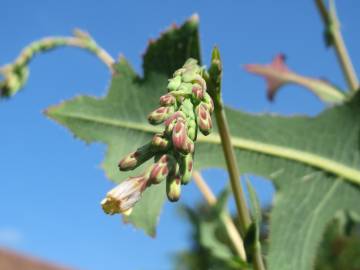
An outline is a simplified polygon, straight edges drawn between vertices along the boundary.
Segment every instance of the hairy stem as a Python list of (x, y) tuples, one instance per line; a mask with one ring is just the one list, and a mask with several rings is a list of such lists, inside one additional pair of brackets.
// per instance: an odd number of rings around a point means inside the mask
[(225, 113), (222, 103), (214, 102), (215, 110), (215, 115), (222, 146), (230, 179), (230, 181), (235, 200), (236, 205), (238, 213), (239, 221), (242, 235), (246, 235), (245, 234), (251, 222), (249, 214), (247, 207), (245, 198), (242, 187), (240, 181), (240, 175), (236, 158), (232, 144), (231, 139), (230, 133)]
[[(244, 237), (251, 223), (250, 215), (247, 206), (240, 180), (240, 175), (237, 161), (232, 142), (229, 128), (225, 112), (221, 95), (221, 89), (222, 67), (219, 50), (215, 47), (212, 54), (212, 60), (211, 65), (208, 71), (209, 75), (207, 79), (208, 83), (208, 91), (212, 98), (214, 103), (214, 110), (219, 134), (230, 179), (232, 190), (234, 196), (237, 209), (241, 235)], [(254, 262), (254, 270), (263, 270), (265, 269), (259, 249), (255, 249), (255, 253), (260, 253), (255, 255)]]
[(359, 88), (359, 82), (352, 63), (350, 58), (345, 44), (340, 30), (340, 24), (336, 12), (334, 2), (330, 0), (330, 9), (328, 10), (325, 6), (323, 0), (315, 0), (316, 5), (325, 27), (326, 27), (326, 30), (330, 36), (331, 42), (335, 49), (337, 57), (345, 77), (349, 88), (353, 91), (357, 91)]
[[(242, 260), (246, 261), (246, 255), (243, 241), (238, 231), (229, 214), (227, 212), (222, 215), (221, 214), (221, 219), (224, 224), (225, 227), (228, 235), (237, 253), (240, 257)], [(198, 171), (194, 171), (192, 175), (193, 178), (198, 188), (203, 195), (205, 199), (209, 205), (214, 205), (217, 201), (216, 197), (215, 196), (208, 185), (206, 183), (201, 175)]]
[(13, 95), (23, 88), (27, 81), (29, 73), (28, 63), (38, 54), (52, 50), (56, 48), (67, 46), (80, 48), (88, 51), (98, 57), (109, 69), (111, 73), (114, 73), (114, 68), (113, 66), (115, 62), (113, 58), (93, 40), (91, 36), (88, 34), (79, 30), (76, 30), (73, 37), (49, 37), (33, 42), (23, 49), (18, 57), (11, 63), (0, 67), (0, 73), (1, 77), (0, 84), (0, 97), (8, 97)]

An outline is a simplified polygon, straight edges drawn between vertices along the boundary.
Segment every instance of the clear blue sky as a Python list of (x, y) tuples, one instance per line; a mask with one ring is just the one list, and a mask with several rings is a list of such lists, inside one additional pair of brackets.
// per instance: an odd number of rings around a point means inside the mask
[[(119, 218), (106, 216), (98, 204), (113, 184), (106, 179), (99, 165), (103, 158), (106, 147), (100, 144), (86, 145), (72, 136), (67, 130), (41, 115), (44, 108), (80, 94), (104, 95), (109, 81), (108, 71), (96, 58), (75, 49), (64, 49), (39, 57), (31, 65), (31, 76), (25, 90), (12, 99), (0, 102), (0, 245), (38, 256), (44, 259), (83, 269), (96, 270), (119, 269), (152, 270), (171, 270), (170, 254), (188, 247), (190, 227), (179, 217), (176, 204), (167, 203), (161, 216), (157, 239), (147, 238), (143, 233), (121, 223)], [(224, 63), (224, 100), (229, 105), (249, 112), (260, 113), (266, 112), (315, 115), (325, 107), (310, 94), (297, 87), (288, 87), (281, 91), (273, 105), (265, 99), (265, 83), (257, 77), (245, 73), (241, 66), (246, 63), (268, 63), (277, 52), (284, 52), (288, 57), (288, 64), (294, 70), (306, 75), (325, 77), (343, 87), (344, 82), (333, 52), (325, 49), (322, 36), (322, 25), (312, 1), (170, 1), (97, 1), (93, 0), (69, 1), (35, 1), (1, 0), (0, 5), (0, 65), (11, 61), (24, 45), (35, 39), (50, 35), (68, 35), (75, 26), (89, 31), (97, 41), (115, 57), (122, 53), (130, 61), (137, 71), (141, 73), (141, 56), (149, 38), (154, 38), (172, 22), (181, 23), (196, 11), (200, 16), (201, 43), (204, 61), (208, 63), (211, 48), (216, 44), (220, 47)], [(360, 69), (360, 49), (359, 25), (360, 1), (338, 1), (338, 9), (342, 22), (344, 36), (355, 65)], [(226, 182), (225, 171), (216, 170), (203, 173), (217, 193)], [(252, 178), (264, 204), (271, 202), (272, 189), (268, 183), (258, 178)], [(186, 188), (181, 202), (190, 205), (200, 200), (201, 196), (193, 184)]]

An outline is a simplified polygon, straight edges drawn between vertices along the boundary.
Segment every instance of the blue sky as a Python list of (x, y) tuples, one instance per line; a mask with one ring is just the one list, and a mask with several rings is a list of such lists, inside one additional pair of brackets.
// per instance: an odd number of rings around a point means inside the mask
[[(143, 233), (121, 223), (119, 218), (104, 215), (99, 205), (100, 201), (113, 184), (107, 180), (99, 166), (103, 158), (106, 147), (100, 144), (85, 145), (82, 141), (77, 140), (66, 130), (42, 115), (42, 111), (49, 106), (80, 94), (104, 95), (109, 81), (108, 71), (97, 59), (76, 49), (62, 49), (37, 58), (31, 65), (31, 76), (26, 88), (13, 99), (0, 102), (0, 246), (8, 247), (52, 261), (82, 269), (96, 270), (117, 269), (156, 270), (171, 269), (171, 254), (188, 247), (190, 227), (179, 215), (177, 205), (167, 203), (163, 211), (156, 239), (147, 238)], [(282, 90), (273, 104), (265, 99), (265, 83), (257, 77), (245, 73), (241, 66), (246, 63), (268, 63), (276, 53), (281, 52), (287, 54), (289, 67), (302, 74), (327, 78), (343, 88), (345, 84), (333, 51), (325, 48), (322, 36), (322, 25), (312, 1), (220, 1), (172, 1), (168, 0), (140, 1), (51, 1), (39, 0), (35, 1), (1, 0), (0, 5), (1, 14), (0, 19), (0, 65), (11, 61), (25, 45), (34, 40), (49, 35), (67, 35), (76, 27), (87, 30), (115, 58), (121, 53), (129, 60), (137, 71), (141, 73), (141, 56), (149, 38), (153, 38), (174, 21), (179, 24), (196, 11), (200, 17), (201, 44), (204, 62), (208, 63), (211, 50), (215, 43), (220, 47), (224, 64), (224, 101), (230, 106), (254, 113), (272, 112), (289, 115), (300, 114), (315, 115), (325, 107), (310, 94), (299, 87), (292, 86)], [(338, 11), (341, 18), (344, 36), (355, 65), (360, 62), (360, 39), (358, 34), (360, 1), (338, 1)], [(210, 170), (203, 174), (217, 193), (227, 182), (226, 172), (219, 170)], [(269, 183), (259, 178), (252, 178), (264, 205), (271, 201), (272, 189)], [(201, 196), (193, 184), (186, 188), (181, 202), (190, 205), (201, 200)]]

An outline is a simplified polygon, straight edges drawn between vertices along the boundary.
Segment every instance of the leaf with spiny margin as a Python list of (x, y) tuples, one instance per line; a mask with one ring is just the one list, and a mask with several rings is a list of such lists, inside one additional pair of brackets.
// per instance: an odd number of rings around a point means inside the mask
[[(327, 109), (316, 117), (306, 117), (302, 116), (286, 117), (271, 115), (254, 115), (231, 109), (226, 109), (233, 142), (241, 171), (245, 173), (253, 173), (273, 180), (277, 189), (270, 227), (270, 244), (267, 262), (269, 270), (306, 270), (311, 269), (316, 250), (328, 221), (340, 210), (349, 210), (360, 213), (360, 193), (358, 184), (360, 183), (360, 152), (359, 147), (360, 135), (360, 95), (343, 104)], [(88, 142), (99, 141), (108, 144), (108, 150), (103, 166), (109, 178), (118, 182), (130, 174), (118, 172), (116, 164), (122, 156), (149, 141), (153, 133), (161, 131), (162, 127), (154, 127), (147, 124), (146, 115), (158, 106), (158, 99), (165, 91), (168, 76), (172, 71), (165, 69), (181, 66), (187, 57), (199, 58), (199, 48), (188, 47), (188, 44), (199, 44), (192, 41), (197, 35), (197, 23), (190, 21), (177, 30), (173, 29), (156, 42), (160, 43), (165, 39), (174, 41), (167, 44), (180, 48), (188, 48), (185, 55), (179, 55), (169, 59), (167, 48), (160, 46), (161, 50), (156, 51), (157, 46), (153, 45), (152, 49), (157, 58), (172, 63), (151, 65), (152, 59), (145, 57), (145, 79), (139, 78), (123, 58), (116, 66), (118, 72), (114, 75), (109, 93), (105, 98), (79, 97), (48, 110), (48, 116), (68, 127), (76, 136)], [(129, 221), (154, 235), (156, 221), (165, 196), (164, 186), (154, 186), (145, 192), (143, 199), (135, 207)], [(207, 137), (199, 136), (196, 146), (195, 168), (199, 169), (210, 167), (226, 167), (221, 152), (220, 140), (215, 127), (214, 132)], [(177, 35), (183, 31), (188, 34)], [(130, 172), (133, 176), (139, 172)]]

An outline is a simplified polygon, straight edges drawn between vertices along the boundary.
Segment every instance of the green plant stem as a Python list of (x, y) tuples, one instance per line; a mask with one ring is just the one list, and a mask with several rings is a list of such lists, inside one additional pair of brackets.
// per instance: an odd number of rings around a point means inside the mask
[[(214, 47), (212, 54), (212, 58), (210, 67), (205, 75), (207, 81), (208, 91), (212, 98), (214, 103), (214, 108), (215, 116), (223, 150), (228, 171), (233, 194), (234, 196), (237, 209), (241, 236), (244, 238), (247, 231), (251, 223), (250, 215), (247, 206), (240, 180), (240, 175), (237, 161), (231, 139), (230, 131), (228, 125), (221, 95), (222, 64), (220, 57), (220, 53), (217, 47)], [(258, 254), (254, 256), (253, 266), (255, 270), (265, 270), (260, 249), (253, 250)]]
[(0, 72), (4, 74), (10, 69), (14, 67), (25, 66), (31, 61), (33, 57), (39, 53), (48, 51), (56, 48), (68, 46), (71, 47), (75, 47), (83, 49), (93, 54), (107, 66), (112, 73), (114, 72), (113, 65), (115, 62), (113, 58), (91, 38), (89, 34), (86, 33), (79, 30), (75, 30), (73, 37), (47, 37), (33, 42), (23, 49), (19, 55), (14, 62), (6, 65), (0, 68)]
[[(250, 216), (247, 207), (245, 198), (241, 184), (239, 171), (234, 149), (232, 145), (230, 133), (226, 118), (225, 111), (223, 110), (223, 106), (221, 98), (219, 98), (214, 100), (214, 110), (219, 133), (224, 154), (229, 174), (231, 186), (233, 192), (238, 213), (239, 222), (241, 231), (241, 235), (244, 237), (247, 230), (251, 223)], [(264, 270), (265, 268), (262, 260), (262, 256), (259, 249), (255, 249), (254, 266), (254, 270)]]
[[(232, 243), (234, 248), (239, 256), (243, 261), (247, 261), (243, 240), (238, 231), (229, 214), (229, 213), (225, 212), (225, 213), (221, 215), (221, 219), (226, 229), (228, 236)], [(194, 171), (192, 175), (193, 179), (194, 179), (195, 183), (202, 194), (209, 205), (214, 205), (217, 201), (215, 196), (206, 182), (198, 171)]]
[(316, 5), (325, 27), (328, 29), (330, 36), (331, 34), (332, 43), (335, 49), (337, 57), (347, 82), (349, 88), (353, 91), (357, 91), (359, 88), (359, 81), (356, 74), (345, 44), (340, 30), (340, 24), (338, 19), (336, 13), (333, 1), (330, 2), (331, 6), (330, 11), (328, 11), (324, 4), (323, 0), (315, 0)]
[(238, 216), (240, 225), (241, 233), (244, 236), (251, 222), (245, 199), (240, 181), (240, 176), (237, 162), (233, 147), (232, 145), (230, 133), (222, 103), (221, 102), (214, 102), (215, 110), (214, 110), (219, 133), (226, 163), (228, 169), (230, 180), (231, 185), (235, 200), (236, 205), (238, 212)]

